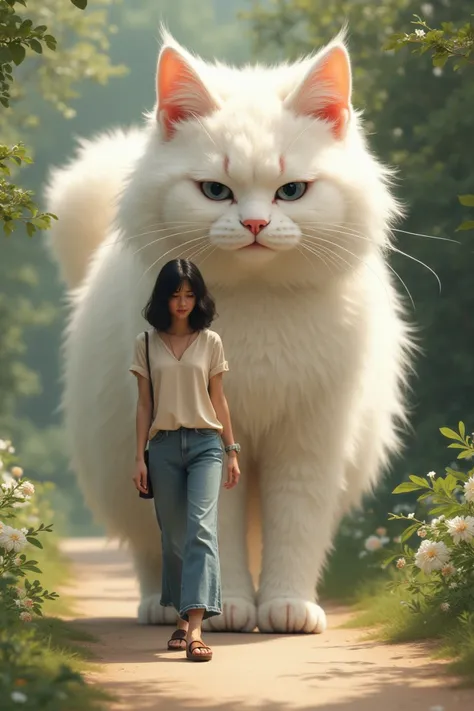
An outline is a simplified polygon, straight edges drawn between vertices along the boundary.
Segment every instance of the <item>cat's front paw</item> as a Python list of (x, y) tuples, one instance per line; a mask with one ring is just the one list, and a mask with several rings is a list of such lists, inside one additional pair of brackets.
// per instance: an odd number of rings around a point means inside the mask
[(296, 598), (276, 598), (261, 603), (258, 608), (258, 615), (257, 624), (260, 632), (275, 633), (299, 633), (316, 634), (324, 632), (327, 625), (325, 611), (314, 602)]
[(172, 625), (176, 624), (177, 614), (173, 607), (165, 607), (160, 604), (161, 594), (159, 593), (141, 599), (138, 609), (138, 623), (146, 625)]
[(204, 621), (203, 626), (204, 631), (227, 632), (251, 632), (255, 629), (257, 622), (257, 609), (253, 601), (245, 598), (233, 597), (229, 597), (224, 600), (222, 614), (211, 617)]

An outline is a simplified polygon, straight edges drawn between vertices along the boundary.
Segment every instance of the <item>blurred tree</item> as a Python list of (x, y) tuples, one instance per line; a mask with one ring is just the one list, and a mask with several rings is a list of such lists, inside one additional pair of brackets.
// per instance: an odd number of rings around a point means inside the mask
[[(46, 0), (29, 8), (26, 0), (0, 0), (0, 102), (3, 108), (0, 113), (0, 129), (3, 140), (26, 138), (28, 130), (37, 125), (38, 119), (31, 110), (32, 102), (39, 96), (68, 116), (68, 101), (77, 94), (77, 84), (88, 77), (104, 84), (108, 77), (124, 72), (124, 67), (113, 67), (106, 54), (108, 32), (106, 7), (112, 0), (95, 0), (103, 10), (81, 14), (76, 8), (85, 9), (88, 0)], [(31, 394), (39, 390), (39, 381), (35, 374), (24, 365), (21, 358), (26, 349), (25, 328), (49, 323), (54, 313), (52, 306), (32, 297), (39, 280), (35, 269), (16, 242), (7, 244), (3, 241), (0, 274), (2, 289), (0, 296), (0, 328), (2, 334), (0, 352), (0, 418), (13, 413), (16, 396)], [(4, 230), (8, 236), (18, 224), (24, 223), (30, 236), (38, 229), (48, 228), (50, 216), (39, 213), (33, 201), (31, 192), (21, 189), (10, 181), (10, 168), (30, 161), (22, 143), (9, 148), (5, 145), (0, 145), (0, 216)], [(67, 47), (58, 46), (56, 37), (48, 33), (52, 29), (60, 41), (67, 38)]]
[[(416, 321), (424, 354), (416, 364), (418, 376), (412, 382), (412, 421), (416, 436), (408, 436), (404, 462), (398, 462), (386, 489), (387, 493), (409, 463), (411, 471), (423, 472), (443, 465), (444, 448), (442, 440), (432, 440), (439, 426), (455, 424), (460, 419), (474, 421), (474, 374), (470, 322), (474, 307), (472, 284), (472, 250), (469, 233), (454, 233), (464, 216), (455, 196), (469, 193), (474, 181), (472, 157), (466, 147), (471, 144), (474, 109), (474, 83), (460, 71), (447, 73), (440, 65), (433, 67), (428, 57), (421, 58), (405, 52), (394, 58), (394, 51), (382, 52), (382, 46), (395, 31), (407, 25), (415, 12), (419, 12), (435, 28), (445, 21), (463, 25), (473, 8), (468, 0), (416, 3), (411, 0), (386, 0), (382, 3), (355, 2), (347, 0), (271, 0), (263, 4), (256, 2), (246, 16), (252, 26), (255, 53), (268, 59), (298, 56), (313, 51), (337, 33), (346, 18), (349, 29), (348, 39), (353, 64), (355, 105), (363, 110), (365, 127), (373, 147), (382, 159), (397, 167), (400, 178), (397, 192), (407, 205), (409, 217), (403, 231), (396, 231), (398, 252), (394, 253), (391, 263), (412, 293), (416, 308), (414, 313), (407, 302), (409, 316)], [(442, 293), (438, 294), (432, 275), (410, 257), (428, 264), (438, 273), (442, 283)], [(437, 237), (460, 238), (464, 246), (421, 237), (418, 232)], [(388, 505), (380, 492), (380, 512)]]

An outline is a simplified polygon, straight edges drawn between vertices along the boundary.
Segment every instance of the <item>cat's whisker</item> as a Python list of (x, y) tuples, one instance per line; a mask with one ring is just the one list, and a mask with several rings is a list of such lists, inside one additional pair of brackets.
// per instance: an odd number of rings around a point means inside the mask
[[(166, 225), (159, 229), (135, 234), (127, 237), (117, 236), (109, 242), (105, 242), (101, 243), (101, 246), (109, 246), (125, 244), (139, 237), (151, 234), (157, 234), (164, 231), (192, 225), (199, 225), (200, 223), (196, 221), (194, 222), (177, 222), (173, 223), (156, 223), (156, 225)], [(153, 227), (153, 225), (149, 225), (149, 227)]]
[(390, 248), (395, 252), (408, 258), (426, 268), (429, 272), (433, 274), (438, 284), (439, 292), (441, 295), (442, 286), (441, 281), (437, 273), (428, 265), (422, 261), (413, 256), (406, 253), (393, 246)]
[[(135, 251), (133, 254), (134, 256), (143, 250), (154, 245), (166, 239), (183, 236), (184, 235), (194, 233), (197, 231), (202, 231), (202, 227), (198, 227), (193, 229), (182, 231), (177, 232), (170, 235), (165, 235), (144, 245)], [(202, 236), (197, 239), (203, 239), (204, 236)]]
[[(190, 253), (186, 255), (186, 258), (192, 261), (194, 259), (204, 250), (206, 250), (210, 246), (209, 242), (207, 238), (203, 238), (202, 242), (205, 242), (204, 246), (202, 243), (197, 245), (197, 249), (193, 246)], [(184, 257), (184, 253), (183, 251), (183, 255)]]
[[(439, 293), (441, 293), (442, 286), (441, 281), (437, 273), (428, 265), (422, 261), (405, 252), (404, 252), (393, 245), (389, 245), (388, 249), (392, 251), (400, 254), (425, 267), (429, 272), (433, 274), (438, 284), (439, 289)], [(359, 239), (363, 239), (365, 241), (371, 241), (371, 240), (359, 234), (354, 233), (350, 232), (350, 233), (329, 228), (320, 228), (324, 232), (328, 232), (336, 234), (340, 234), (344, 236), (351, 237), (355, 237)]]
[[(451, 243), (460, 245), (462, 244), (459, 240), (438, 236), (414, 232), (392, 227), (387, 229), (390, 232), (395, 232), (418, 237), (440, 241), (450, 242)], [(344, 222), (339, 222), (327, 223), (319, 221), (314, 221), (312, 222), (301, 222), (300, 225), (307, 226), (313, 225), (316, 227), (322, 226), (335, 227), (361, 227), (365, 229), (366, 225), (363, 223), (342, 221)]]
[[(331, 263), (328, 263), (324, 257), (323, 253), (318, 249), (314, 249), (302, 241), (300, 247), (297, 247), (298, 251), (304, 256), (314, 269), (315, 267), (314, 263), (308, 258), (303, 250), (305, 250), (316, 257), (323, 262), (328, 269), (331, 274)], [(332, 262), (332, 265), (337, 268), (340, 266), (336, 263)], [(328, 259), (331, 257), (327, 254)]]
[(323, 258), (321, 254), (325, 254), (327, 258), (331, 260), (331, 263), (339, 269), (341, 268), (341, 262), (345, 263), (350, 268), (346, 271), (349, 271), (351, 267), (350, 263), (341, 256), (335, 253), (331, 250), (323, 245), (316, 245), (308, 240), (302, 240), (301, 244), (305, 247), (304, 248), (311, 252), (322, 259), (325, 264), (327, 264)]
[(146, 269), (142, 275), (141, 279), (143, 279), (149, 271), (155, 267), (158, 263), (174, 250), (181, 248), (185, 249), (187, 245), (202, 239), (202, 237), (196, 237), (198, 238), (193, 238), (185, 242), (186, 243), (176, 245), (160, 256)]
[(396, 232), (406, 234), (412, 236), (420, 237), (430, 239), (449, 242), (460, 245), (463, 244), (458, 240), (437, 236), (432, 235), (428, 235), (421, 233), (412, 232), (404, 230), (397, 228), (390, 228), (392, 232)]
[[(303, 233), (304, 236), (316, 242), (321, 241), (327, 243), (332, 246), (341, 249), (349, 254), (363, 264), (378, 280), (383, 287), (390, 303), (390, 296), (380, 277), (363, 259), (356, 255), (351, 251), (339, 244), (323, 238), (319, 236), (314, 236)], [(390, 270), (392, 271), (402, 284), (409, 298), (414, 310), (416, 310), (416, 308), (412, 295), (404, 281), (392, 266), (386, 261), (385, 263)]]
[(200, 263), (199, 266), (201, 267), (202, 265), (206, 260), (207, 259), (214, 254), (214, 252), (219, 248), (216, 246), (214, 246), (211, 250), (206, 256)]

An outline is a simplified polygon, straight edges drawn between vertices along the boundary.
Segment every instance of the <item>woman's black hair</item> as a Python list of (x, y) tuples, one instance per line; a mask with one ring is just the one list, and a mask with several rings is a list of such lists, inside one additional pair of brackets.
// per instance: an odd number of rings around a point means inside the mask
[(171, 316), (169, 310), (169, 300), (185, 281), (189, 282), (196, 299), (196, 304), (189, 316), (189, 325), (193, 331), (200, 331), (210, 326), (216, 315), (215, 303), (207, 288), (201, 273), (197, 266), (191, 260), (178, 258), (170, 261), (163, 266), (159, 273), (151, 296), (142, 313), (147, 322), (158, 331), (167, 331), (171, 325)]

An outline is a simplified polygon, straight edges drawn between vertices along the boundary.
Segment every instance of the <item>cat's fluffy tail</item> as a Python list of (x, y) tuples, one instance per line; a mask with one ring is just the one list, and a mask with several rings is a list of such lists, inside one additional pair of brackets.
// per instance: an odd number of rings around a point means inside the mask
[(50, 247), (60, 267), (61, 274), (70, 290), (79, 286), (85, 276), (92, 255), (104, 239), (116, 214), (116, 201), (128, 172), (142, 152), (144, 137), (140, 130), (132, 129), (126, 132), (120, 130), (100, 135), (92, 140), (80, 140), (76, 155), (69, 164), (51, 171), (46, 191), (47, 209), (59, 217), (58, 222), (54, 221), (50, 234)]

